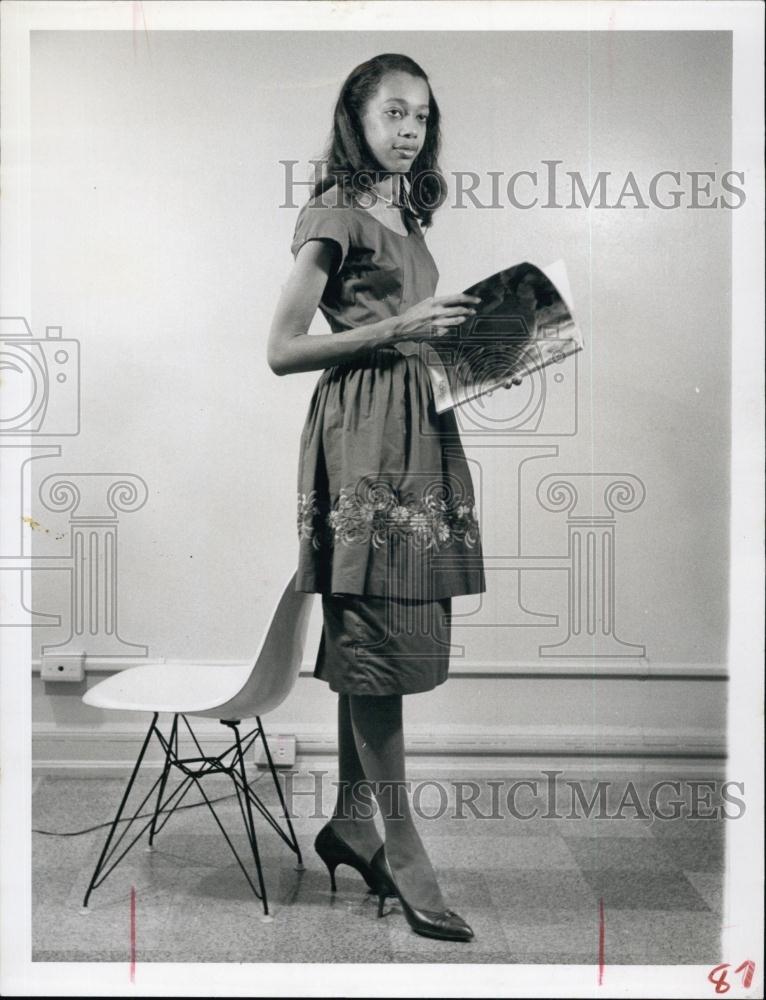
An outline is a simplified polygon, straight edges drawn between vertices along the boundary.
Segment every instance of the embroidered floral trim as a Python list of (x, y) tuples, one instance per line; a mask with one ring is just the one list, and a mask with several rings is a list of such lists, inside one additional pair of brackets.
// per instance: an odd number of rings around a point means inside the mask
[(393, 535), (409, 538), (419, 548), (442, 548), (458, 541), (472, 549), (479, 541), (478, 518), (473, 498), (445, 498), (443, 494), (448, 492), (443, 486), (431, 487), (417, 502), (411, 495), (404, 499), (386, 484), (377, 483), (361, 497), (358, 492), (343, 489), (330, 510), (322, 511), (316, 489), (306, 494), (298, 492), (297, 526), (299, 539), (308, 539), (315, 549), (339, 543), (346, 545), (371, 542), (374, 548), (384, 547)]

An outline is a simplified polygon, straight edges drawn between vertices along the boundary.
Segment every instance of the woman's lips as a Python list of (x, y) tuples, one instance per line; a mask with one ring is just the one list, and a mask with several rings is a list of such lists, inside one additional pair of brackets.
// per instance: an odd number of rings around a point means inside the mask
[(406, 157), (411, 158), (417, 155), (417, 149), (408, 147), (394, 147), (394, 151), (401, 155)]

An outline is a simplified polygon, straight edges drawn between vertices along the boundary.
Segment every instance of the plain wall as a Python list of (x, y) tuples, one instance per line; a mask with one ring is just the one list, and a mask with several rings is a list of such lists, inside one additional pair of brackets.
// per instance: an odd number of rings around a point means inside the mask
[[(276, 594), (296, 560), (295, 496), (299, 436), (319, 371), (278, 378), (266, 366), (266, 339), (274, 306), (292, 263), (289, 248), (298, 208), (284, 208), (284, 160), (298, 160), (304, 172), (323, 147), (340, 83), (353, 66), (380, 51), (403, 51), (428, 71), (443, 114), (444, 172), (542, 170), (541, 160), (557, 159), (591, 180), (598, 171), (614, 171), (613, 198), (631, 169), (644, 189), (658, 170), (730, 170), (730, 36), (718, 32), (483, 33), (151, 32), (146, 45), (134, 45), (129, 32), (32, 33), (32, 328), (37, 337), (51, 324), (81, 341), (81, 433), (62, 441), (62, 456), (33, 462), (33, 489), (51, 473), (110, 472), (139, 474), (149, 486), (144, 508), (120, 516), (119, 611), (122, 638), (148, 645), (150, 658), (245, 660), (255, 648)], [(485, 553), (503, 554), (520, 532), (524, 555), (562, 554), (567, 546), (566, 518), (540, 509), (534, 491), (548, 473), (631, 473), (646, 485), (646, 501), (617, 522), (617, 611), (620, 638), (645, 645), (650, 663), (725, 664), (729, 485), (730, 211), (720, 210), (515, 209), (506, 202), (501, 210), (441, 208), (427, 239), (441, 273), (438, 294), (454, 291), (515, 262), (565, 260), (586, 349), (579, 362), (579, 429), (575, 436), (539, 439), (560, 451), (523, 466), (520, 491), (508, 473), (508, 445), (537, 442), (504, 440), (489, 450), (464, 437), (465, 453), (477, 464)], [(560, 628), (456, 627), (468, 664), (535, 662), (540, 644), (564, 638)], [(34, 572), (34, 610), (64, 615), (62, 628), (35, 628), (33, 651), (67, 637), (70, 599), (64, 573)], [(566, 617), (566, 578), (561, 572), (526, 575), (523, 599), (533, 610)], [(70, 540), (67, 514), (52, 514), (35, 501), (34, 554), (66, 554)], [(483, 600), (456, 597), (453, 610), (471, 614), (472, 627), (501, 618), (509, 577), (494, 572)], [(318, 682), (307, 679), (306, 714)], [(319, 316), (312, 332), (329, 332)], [(482, 697), (470, 702), (481, 720)]]

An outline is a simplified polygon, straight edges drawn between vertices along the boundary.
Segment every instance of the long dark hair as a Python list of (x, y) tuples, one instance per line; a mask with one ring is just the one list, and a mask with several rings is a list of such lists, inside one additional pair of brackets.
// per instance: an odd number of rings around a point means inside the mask
[(337, 185), (342, 190), (357, 194), (368, 192), (370, 177), (381, 176), (381, 170), (364, 137), (362, 117), (366, 104), (376, 91), (384, 75), (390, 72), (403, 72), (426, 81), (429, 92), (429, 113), (423, 147), (413, 162), (407, 175), (409, 181), (408, 208), (424, 227), (431, 226), (433, 213), (446, 198), (446, 183), (437, 163), (441, 144), (440, 113), (426, 73), (413, 59), (401, 54), (384, 53), (376, 56), (353, 69), (343, 84), (334, 109), (333, 126), (323, 157), (324, 175), (315, 181), (314, 197)]

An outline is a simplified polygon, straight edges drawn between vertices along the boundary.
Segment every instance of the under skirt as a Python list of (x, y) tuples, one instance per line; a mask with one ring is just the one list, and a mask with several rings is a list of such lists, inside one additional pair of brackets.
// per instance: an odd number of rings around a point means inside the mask
[(431, 690), (446, 681), (448, 675), (451, 627), (451, 597), (434, 600), (418, 600), (338, 593), (322, 595), (323, 627), (313, 676), (327, 682), (332, 690), (338, 693), (369, 695), (409, 694)]

